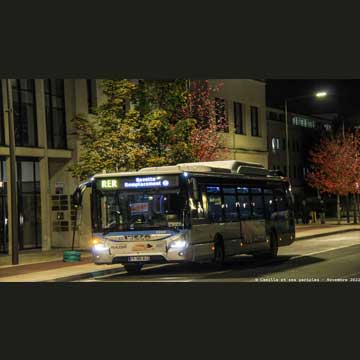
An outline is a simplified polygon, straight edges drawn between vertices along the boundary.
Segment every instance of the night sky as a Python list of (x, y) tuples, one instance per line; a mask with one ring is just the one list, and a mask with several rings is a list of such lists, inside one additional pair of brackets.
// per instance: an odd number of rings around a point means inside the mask
[(288, 110), (299, 113), (317, 115), (327, 113), (338, 113), (347, 116), (360, 113), (360, 80), (317, 80), (313, 79), (309, 80), (270, 80), (266, 80), (267, 86), (267, 106), (284, 109), (284, 98), (288, 98), (312, 94), (318, 91), (327, 91), (329, 95), (325, 98), (321, 99), (310, 98), (288, 101)]

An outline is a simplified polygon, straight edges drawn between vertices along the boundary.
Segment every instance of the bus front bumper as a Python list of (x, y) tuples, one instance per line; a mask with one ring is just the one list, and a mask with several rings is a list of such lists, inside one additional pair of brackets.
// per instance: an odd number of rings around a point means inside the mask
[(101, 253), (93, 251), (93, 260), (95, 264), (127, 264), (129, 263), (158, 264), (174, 262), (188, 262), (193, 260), (192, 251), (189, 247), (188, 249), (179, 251), (180, 250), (175, 250), (164, 253), (149, 253), (145, 252), (137, 253), (129, 253), (125, 254), (117, 253), (111, 254), (108, 252), (103, 252)]

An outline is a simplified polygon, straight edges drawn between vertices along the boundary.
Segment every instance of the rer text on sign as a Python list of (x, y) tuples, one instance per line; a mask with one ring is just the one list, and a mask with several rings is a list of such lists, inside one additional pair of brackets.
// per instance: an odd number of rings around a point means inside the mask
[(101, 188), (108, 189), (116, 188), (118, 187), (118, 183), (117, 180), (111, 179), (107, 180), (102, 180), (101, 183)]

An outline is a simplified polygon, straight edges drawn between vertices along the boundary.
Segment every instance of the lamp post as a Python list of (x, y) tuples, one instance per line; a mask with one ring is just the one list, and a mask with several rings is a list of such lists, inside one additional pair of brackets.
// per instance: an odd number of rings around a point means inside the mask
[[(327, 96), (327, 92), (323, 91), (320, 91), (316, 93), (311, 95), (308, 95), (300, 96), (289, 98), (285, 98), (284, 102), (285, 122), (285, 126), (286, 148), (286, 176), (290, 182), (290, 171), (289, 140), (288, 117), (288, 102), (290, 101), (307, 98), (311, 98), (315, 96), (317, 98), (322, 98)], [(321, 219), (323, 224), (325, 222), (322, 215)]]
[(318, 92), (313, 95), (308, 95), (300, 96), (289, 98), (285, 98), (284, 102), (285, 122), (285, 127), (286, 147), (286, 175), (289, 180), (290, 177), (290, 169), (289, 148), (289, 141), (288, 120), (288, 102), (291, 101), (306, 98), (311, 98), (315, 96), (317, 98), (323, 98), (327, 96), (327, 92), (323, 91), (319, 91), (321, 92)]

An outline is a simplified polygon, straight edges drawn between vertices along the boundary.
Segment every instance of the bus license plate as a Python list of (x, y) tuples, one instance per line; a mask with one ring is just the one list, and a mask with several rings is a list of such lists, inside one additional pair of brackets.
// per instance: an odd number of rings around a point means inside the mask
[(130, 256), (132, 257), (128, 257), (128, 261), (131, 262), (135, 262), (150, 261), (150, 256)]

